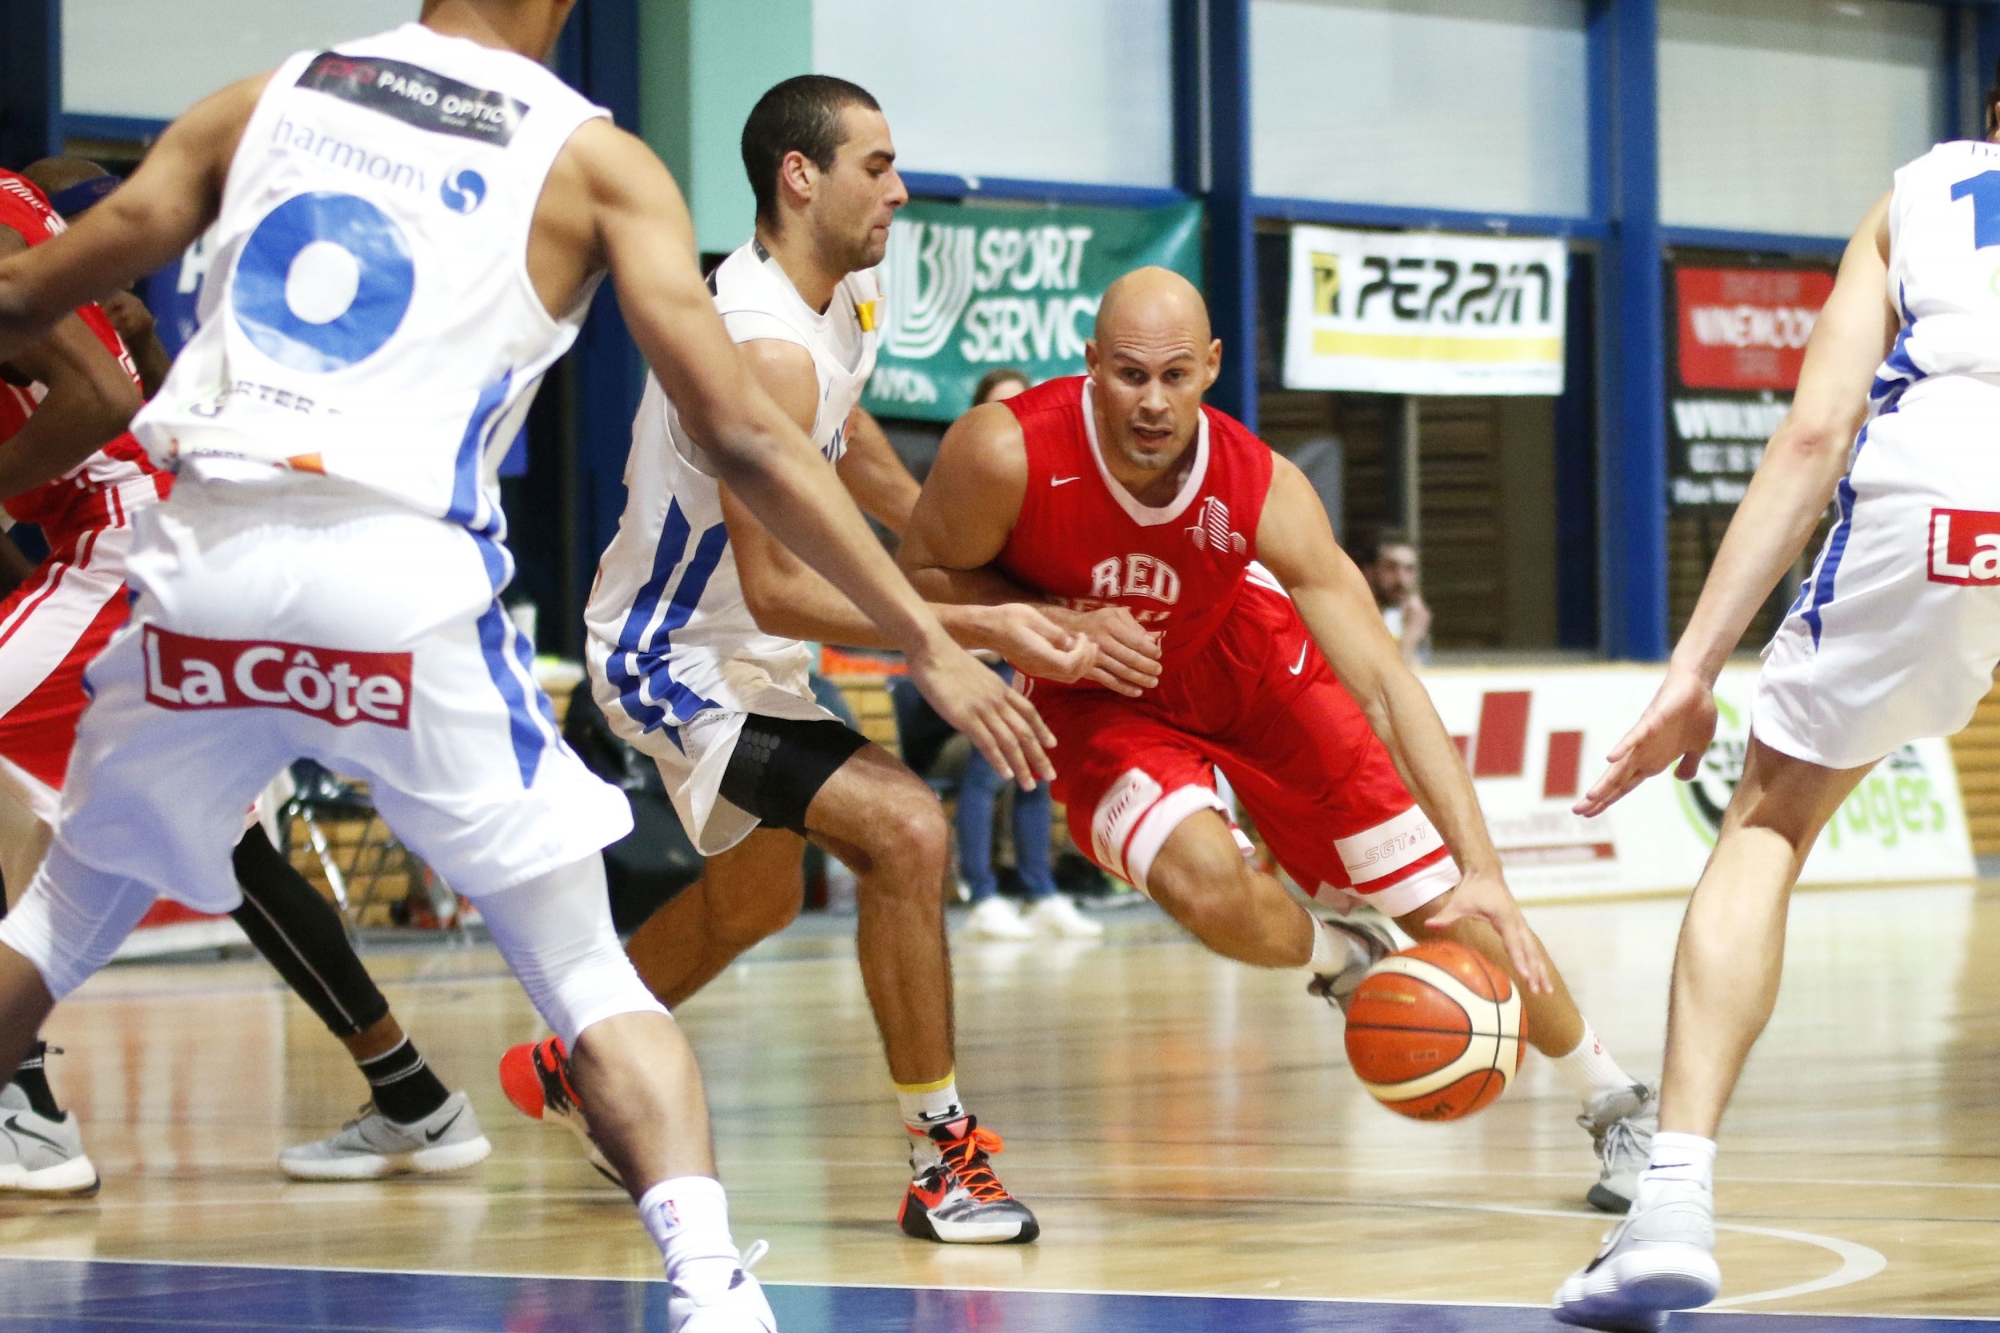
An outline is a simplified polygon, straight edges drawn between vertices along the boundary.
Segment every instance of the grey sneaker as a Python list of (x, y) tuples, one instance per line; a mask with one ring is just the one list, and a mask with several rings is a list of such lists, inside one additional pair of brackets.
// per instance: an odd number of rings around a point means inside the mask
[(1631, 1212), (1609, 1233), (1596, 1259), (1565, 1281), (1555, 1295), (1552, 1313), (1560, 1322), (1619, 1333), (1656, 1333), (1669, 1311), (1693, 1309), (1711, 1302), (1719, 1291), (1720, 1275), (1714, 1257), (1713, 1197), (1710, 1190), (1697, 1184), (1670, 1186), (1652, 1206)]
[(73, 1112), (65, 1111), (55, 1120), (36, 1113), (25, 1090), (10, 1082), (0, 1087), (0, 1193), (15, 1191), (55, 1195), (85, 1195), (97, 1192), (101, 1183), (95, 1167), (82, 1148), (79, 1124)]
[(406, 1125), (386, 1118), (371, 1103), (364, 1105), (359, 1116), (326, 1139), (285, 1149), (279, 1154), (278, 1163), (287, 1176), (303, 1180), (365, 1180), (401, 1173), (438, 1173), (464, 1169), (483, 1161), (492, 1151), (465, 1092), (453, 1093), (438, 1110), (422, 1120)]
[(692, 1295), (677, 1285), (669, 1286), (668, 1333), (776, 1333), (776, 1319), (760, 1286), (750, 1271), (769, 1249), (765, 1241), (754, 1241), (744, 1252), (730, 1283), (723, 1292), (702, 1303), (697, 1303)]
[(1587, 1192), (1587, 1201), (1602, 1212), (1627, 1213), (1635, 1194), (1638, 1178), (1648, 1164), (1658, 1120), (1658, 1086), (1640, 1083), (1627, 1088), (1608, 1090), (1597, 1095), (1577, 1118), (1578, 1125), (1590, 1133), (1601, 1165), (1600, 1180)]
[(1318, 925), (1343, 933), (1361, 945), (1366, 952), (1365, 960), (1356, 960), (1338, 973), (1315, 976), (1308, 984), (1308, 993), (1322, 998), (1345, 1013), (1353, 994), (1374, 964), (1396, 951), (1396, 943), (1386, 930), (1370, 921), (1333, 917), (1315, 919)]

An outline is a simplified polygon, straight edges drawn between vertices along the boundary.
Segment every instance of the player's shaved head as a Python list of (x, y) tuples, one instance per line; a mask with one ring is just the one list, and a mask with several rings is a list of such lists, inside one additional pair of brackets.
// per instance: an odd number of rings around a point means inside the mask
[(40, 159), (23, 168), (21, 173), (47, 195), (52, 196), (82, 182), (112, 174), (98, 164), (80, 157), (60, 156)]
[(1213, 335), (1205, 302), (1199, 291), (1186, 277), (1166, 268), (1151, 266), (1137, 269), (1118, 278), (1106, 289), (1096, 318), (1095, 337), (1101, 344), (1135, 335), (1149, 341), (1178, 338), (1198, 349), (1206, 348)]
[(1202, 395), (1213, 383), (1220, 369), (1220, 344), (1214, 340), (1204, 300), (1193, 284), (1175, 271), (1148, 266), (1123, 275), (1108, 287), (1100, 304), (1093, 336), (1086, 345), (1086, 362), (1093, 384), (1100, 439), (1108, 463), (1122, 482), (1146, 488), (1156, 484), (1172, 488), (1174, 473), (1194, 438), (1200, 420)]

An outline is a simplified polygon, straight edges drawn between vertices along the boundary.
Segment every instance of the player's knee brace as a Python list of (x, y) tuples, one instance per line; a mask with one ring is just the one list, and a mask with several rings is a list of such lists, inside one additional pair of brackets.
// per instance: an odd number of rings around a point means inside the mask
[(0, 922), (0, 941), (34, 965), (53, 998), (60, 1000), (104, 966), (157, 898), (154, 889), (137, 881), (95, 870), (72, 857), (58, 841), (50, 850), (26, 892)]
[(664, 1005), (645, 987), (620, 946), (611, 922), (608, 894), (601, 857), (594, 855), (501, 892), (480, 896), (477, 904), (493, 939), (547, 1024), (572, 1047), (580, 1033), (599, 1021), (626, 1013), (668, 1013)]

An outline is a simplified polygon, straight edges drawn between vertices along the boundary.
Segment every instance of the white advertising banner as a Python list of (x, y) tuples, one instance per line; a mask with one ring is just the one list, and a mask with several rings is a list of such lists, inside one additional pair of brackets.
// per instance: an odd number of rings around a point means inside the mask
[[(1605, 767), (1605, 753), (1639, 717), (1661, 680), (1661, 668), (1607, 666), (1513, 670), (1433, 669), (1422, 676), (1449, 731), (1462, 746), (1511, 886), (1522, 900), (1691, 890), (1702, 869), (1746, 756), (1755, 667), (1729, 668), (1717, 684), (1720, 726), (1695, 780), (1681, 784), (1668, 772), (1642, 785), (1600, 818), (1585, 820), (1569, 809)], [(1885, 759), (1837, 812), (1807, 861), (1801, 883), (1862, 884), (1972, 878), (1975, 867), (1949, 742), (1918, 740)]]
[(1435, 233), (1387, 233), (1295, 225), (1292, 231), (1283, 382), (1287, 388), (1448, 395), (1559, 395), (1563, 388), (1567, 255), (1561, 240), (1478, 237)]

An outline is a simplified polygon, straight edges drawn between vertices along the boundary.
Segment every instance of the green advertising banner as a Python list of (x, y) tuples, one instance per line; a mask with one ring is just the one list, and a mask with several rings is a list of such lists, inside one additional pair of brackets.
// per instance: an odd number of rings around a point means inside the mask
[(949, 421), (968, 410), (979, 378), (999, 367), (1017, 368), (1035, 382), (1083, 371), (1084, 351), (1104, 289), (1117, 277), (1137, 267), (1159, 264), (1201, 283), (1201, 203), (1193, 202), (1154, 209), (1095, 207), (1024, 208), (917, 201), (899, 211), (880, 272), (885, 301), (878, 364), (862, 403), (877, 415)]

